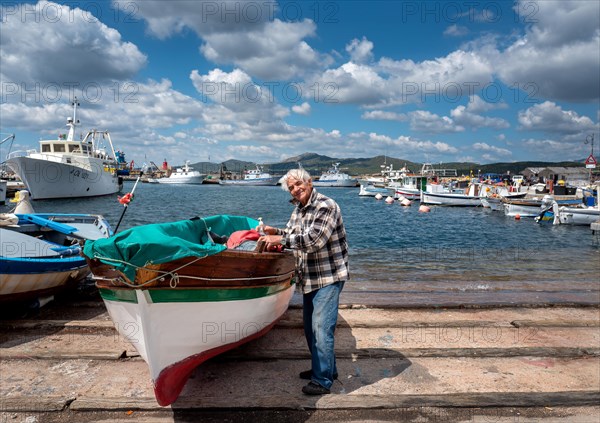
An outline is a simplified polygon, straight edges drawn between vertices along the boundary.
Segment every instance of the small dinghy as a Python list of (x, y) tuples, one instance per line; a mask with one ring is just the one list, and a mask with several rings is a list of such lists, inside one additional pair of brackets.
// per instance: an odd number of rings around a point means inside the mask
[(24, 190), (18, 192), (15, 199), (18, 204), (13, 213), (0, 214), (0, 237), (2, 241), (0, 255), (0, 302), (24, 301), (54, 294), (68, 286), (75, 284), (87, 276), (90, 272), (85, 259), (80, 256), (81, 249), (77, 243), (83, 240), (93, 240), (111, 235), (110, 225), (101, 215), (53, 213), (35, 213), (29, 202), (29, 193)]
[[(227, 248), (223, 241), (240, 231), (250, 231), (259, 225), (259, 221), (241, 216), (220, 215), (168, 223), (145, 225), (132, 228), (110, 238), (85, 243), (84, 250), (101, 295), (117, 330), (132, 343), (149, 366), (157, 402), (163, 406), (173, 403), (178, 397), (189, 377), (197, 366), (208, 359), (260, 336), (268, 332), (287, 309), (293, 293), (292, 277), (296, 266), (291, 252), (258, 252), (260, 248), (249, 250), (245, 248)], [(136, 329), (134, 337), (131, 332), (132, 323)]]

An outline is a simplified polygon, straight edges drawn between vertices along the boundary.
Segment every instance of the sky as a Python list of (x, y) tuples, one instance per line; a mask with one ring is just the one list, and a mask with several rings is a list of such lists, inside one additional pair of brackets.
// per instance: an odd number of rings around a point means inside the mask
[[(595, 0), (399, 1), (168, 1), (140, 0), (96, 1), (77, 0), (65, 2), (2, 2), (0, 21), (0, 134), (16, 134), (11, 151), (38, 148), (38, 141), (66, 133), (65, 120), (72, 115), (71, 101), (78, 97), (79, 134), (94, 129), (109, 131), (116, 147), (138, 166), (145, 162), (181, 164), (186, 160), (220, 162), (233, 159), (269, 164), (308, 152), (339, 158), (387, 156), (418, 162), (474, 162), (482, 164), (502, 162), (584, 160), (591, 152), (593, 136), (596, 157), (600, 157), (600, 2)], [(5, 160), (9, 143), (0, 146), (1, 161)]]

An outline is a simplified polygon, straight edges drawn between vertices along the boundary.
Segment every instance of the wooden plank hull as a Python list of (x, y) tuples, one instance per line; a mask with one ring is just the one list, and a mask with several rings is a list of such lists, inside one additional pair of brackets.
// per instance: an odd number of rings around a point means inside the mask
[(205, 360), (265, 334), (287, 310), (293, 291), (294, 258), (288, 253), (257, 253), (244, 251), (226, 250), (221, 253), (204, 258), (190, 257), (138, 270), (133, 283), (115, 269), (96, 260), (88, 260), (96, 279), (99, 290), (117, 330), (132, 343), (149, 366), (157, 402), (165, 407), (176, 400), (193, 370)]

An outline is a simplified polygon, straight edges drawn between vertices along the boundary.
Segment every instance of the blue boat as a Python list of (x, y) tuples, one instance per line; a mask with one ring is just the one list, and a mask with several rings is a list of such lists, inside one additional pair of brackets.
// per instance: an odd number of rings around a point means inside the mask
[(0, 236), (2, 240), (0, 254), (0, 302), (22, 301), (49, 296), (69, 286), (77, 283), (89, 274), (89, 269), (85, 260), (81, 255), (80, 241), (110, 237), (112, 232), (109, 223), (100, 215), (89, 214), (37, 213), (0, 214)]

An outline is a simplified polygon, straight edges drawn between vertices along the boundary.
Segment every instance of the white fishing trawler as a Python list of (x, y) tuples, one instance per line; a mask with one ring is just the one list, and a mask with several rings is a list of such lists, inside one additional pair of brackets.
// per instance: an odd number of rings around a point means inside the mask
[(317, 187), (354, 187), (358, 185), (358, 180), (349, 176), (348, 174), (340, 172), (339, 167), (340, 163), (334, 163), (330, 169), (322, 174), (318, 180), (313, 181), (313, 185)]
[(186, 161), (183, 167), (179, 168), (168, 177), (162, 178), (150, 179), (147, 181), (151, 183), (170, 184), (202, 184), (207, 175), (195, 170), (189, 166), (189, 161)]
[(219, 180), (219, 185), (231, 185), (254, 186), (274, 186), (278, 184), (279, 178), (278, 176), (273, 176), (269, 173), (264, 171), (262, 166), (256, 165), (256, 169), (253, 169), (245, 171), (242, 179), (223, 179)]
[[(59, 135), (58, 139), (40, 141), (40, 150), (15, 151), (8, 156), (6, 163), (10, 168), (23, 182), (30, 193), (32, 199), (45, 199), (101, 196), (115, 193), (120, 191), (122, 187), (122, 179), (118, 174), (121, 167), (126, 168), (123, 153), (115, 151), (110, 135), (107, 131), (100, 131), (92, 130), (81, 140), (75, 140), (75, 130), (79, 122), (76, 117), (77, 108), (78, 104), (76, 97), (73, 106), (73, 117), (67, 119), (68, 134)], [(117, 157), (122, 157), (123, 164), (118, 161)]]

